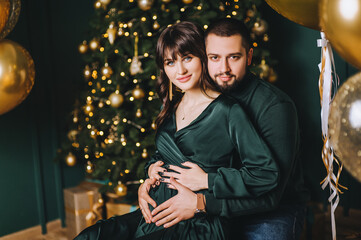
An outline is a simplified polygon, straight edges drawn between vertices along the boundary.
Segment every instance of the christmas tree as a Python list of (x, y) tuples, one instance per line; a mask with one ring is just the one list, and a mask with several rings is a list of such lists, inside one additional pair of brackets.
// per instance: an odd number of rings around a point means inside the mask
[(133, 181), (141, 182), (144, 175), (144, 165), (155, 151), (154, 142), (156, 127), (154, 122), (162, 104), (155, 93), (157, 70), (154, 58), (156, 42), (161, 31), (169, 25), (184, 20), (188, 20), (198, 23), (206, 29), (210, 22), (219, 18), (229, 17), (243, 20), (251, 30), (252, 34), (254, 53), (252, 70), (260, 76), (274, 82), (276, 76), (272, 69), (266, 63), (270, 62), (269, 53), (264, 46), (268, 40), (267, 29), (267, 24), (261, 17), (257, 9), (261, 1), (249, 0), (222, 1), (218, 0), (97, 0), (94, 4), (96, 12), (90, 23), (89, 35), (79, 47), (79, 52), (83, 54), (85, 63), (84, 76), (86, 83), (75, 105), (70, 123), (67, 141), (63, 142), (58, 158), (66, 161), (67, 165), (72, 166), (77, 162), (86, 166), (85, 170), (90, 177), (108, 182), (102, 191), (111, 191), (115, 188), (118, 195), (124, 194), (124, 185)]

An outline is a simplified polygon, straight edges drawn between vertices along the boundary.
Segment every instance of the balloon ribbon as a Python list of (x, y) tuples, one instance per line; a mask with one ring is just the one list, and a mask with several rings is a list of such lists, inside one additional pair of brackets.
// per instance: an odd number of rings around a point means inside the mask
[[(332, 88), (332, 82), (334, 79), (335, 88), (339, 85), (338, 76), (337, 78), (331, 46), (324, 33), (321, 31), (321, 39), (317, 40), (318, 47), (322, 47), (321, 56), (321, 62), (318, 66), (320, 70), (319, 83), (319, 87), (321, 110), (322, 136), (323, 141), (322, 158), (324, 164), (328, 175), (325, 178), (321, 183), (324, 190), (328, 184), (329, 185), (330, 191), (330, 196), (328, 199), (331, 205), (331, 217), (332, 239), (336, 240), (336, 234), (335, 211), (339, 202), (339, 193), (343, 193), (339, 188), (348, 189), (340, 184), (339, 185), (339, 180), (343, 165), (335, 158), (332, 146), (330, 146), (328, 135), (328, 120)], [(334, 173), (334, 163), (337, 163), (337, 177)], [(334, 73), (334, 77), (332, 80), (332, 71)]]

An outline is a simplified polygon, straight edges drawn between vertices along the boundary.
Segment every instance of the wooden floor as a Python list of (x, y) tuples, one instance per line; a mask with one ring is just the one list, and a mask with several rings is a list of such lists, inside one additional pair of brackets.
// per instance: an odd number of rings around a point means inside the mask
[[(47, 229), (48, 233), (44, 235), (40, 232), (42, 227), (38, 226), (23, 230), (0, 238), (0, 240), (73, 240), (67, 237), (67, 228), (62, 228), (60, 220), (55, 220), (47, 224)], [(344, 216), (342, 207), (338, 207), (335, 212), (337, 231), (337, 240), (347, 240), (351, 239), (356, 240), (361, 240), (361, 210), (350, 210), (348, 216)], [(305, 225), (305, 230), (301, 239), (304, 240), (332, 240), (331, 232), (330, 211), (324, 212), (323, 213), (321, 205), (317, 205), (314, 211), (314, 221), (308, 235), (305, 234), (307, 228)]]
[(61, 227), (61, 223), (59, 219), (51, 222), (50, 221), (47, 225), (47, 229), (48, 233), (46, 234), (42, 234), (41, 231), (41, 227), (37, 226), (27, 229), (2, 237), (0, 237), (0, 240), (73, 240), (67, 237), (67, 229)]

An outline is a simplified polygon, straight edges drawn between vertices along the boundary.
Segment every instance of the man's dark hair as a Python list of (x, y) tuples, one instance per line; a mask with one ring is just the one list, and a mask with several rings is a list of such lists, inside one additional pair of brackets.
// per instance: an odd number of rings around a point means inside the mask
[(229, 37), (235, 35), (239, 35), (241, 36), (243, 40), (242, 42), (242, 46), (245, 47), (247, 53), (250, 50), (251, 46), (251, 39), (249, 30), (245, 24), (241, 21), (235, 19), (229, 18), (223, 18), (225, 19), (216, 20), (215, 22), (211, 23), (207, 30), (205, 32), (205, 39), (207, 39), (208, 35), (211, 34), (215, 34), (216, 36), (225, 37)]

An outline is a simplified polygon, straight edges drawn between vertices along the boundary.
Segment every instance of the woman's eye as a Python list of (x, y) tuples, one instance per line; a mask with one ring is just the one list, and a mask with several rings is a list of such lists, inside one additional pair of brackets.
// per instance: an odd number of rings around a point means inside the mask
[(219, 59), (218, 58), (217, 56), (216, 56), (211, 56), (210, 59), (214, 61)]
[(188, 62), (193, 58), (189, 56), (188, 56), (184, 58), (184, 61)]
[(172, 61), (167, 61), (166, 64), (168, 66), (173, 66), (174, 64), (174, 62)]

